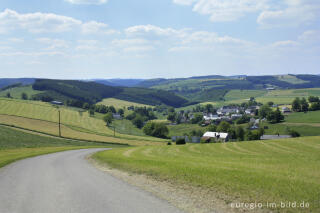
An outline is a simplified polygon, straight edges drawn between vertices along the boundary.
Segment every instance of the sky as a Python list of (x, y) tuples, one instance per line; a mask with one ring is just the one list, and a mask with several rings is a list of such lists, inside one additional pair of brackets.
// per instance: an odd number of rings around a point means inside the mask
[(320, 74), (320, 0), (314, 0), (27, 0), (0, 0), (0, 78), (32, 77), (43, 78), (70, 79), (115, 78), (169, 78), (208, 75), (256, 75), (291, 74)]

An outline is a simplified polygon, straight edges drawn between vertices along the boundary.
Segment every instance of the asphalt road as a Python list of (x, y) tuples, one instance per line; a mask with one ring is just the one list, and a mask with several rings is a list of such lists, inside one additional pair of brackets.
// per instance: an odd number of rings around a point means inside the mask
[(0, 213), (154, 213), (175, 213), (180, 211), (165, 201), (155, 197), (151, 194), (128, 184), (111, 176), (97, 169), (88, 162), (85, 158), (86, 156), (99, 150), (100, 149), (92, 149), (88, 150), (81, 150), (69, 151), (52, 154), (26, 159), (12, 164), (0, 169)]

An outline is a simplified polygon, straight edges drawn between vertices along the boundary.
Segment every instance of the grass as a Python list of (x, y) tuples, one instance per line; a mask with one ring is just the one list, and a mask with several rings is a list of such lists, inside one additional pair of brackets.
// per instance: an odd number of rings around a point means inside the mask
[(32, 134), (6, 127), (0, 125), (0, 168), (8, 164), (18, 160), (39, 155), (69, 150), (86, 148), (103, 147), (121, 147), (118, 145), (105, 144), (101, 143), (89, 142), (76, 141), (50, 137), (46, 137), (34, 134)]
[[(142, 129), (140, 129), (134, 126), (131, 121), (124, 119), (120, 120), (114, 120), (112, 124), (112, 126), (114, 126), (116, 130), (116, 132), (124, 134), (134, 135), (141, 136), (147, 136), (143, 133)], [(112, 130), (114, 129), (112, 128), (111, 128)]]
[(239, 100), (239, 99), (243, 101), (244, 102), (251, 97), (259, 97), (265, 95), (267, 92), (263, 90), (230, 90), (224, 97), (224, 98), (226, 101)]
[(278, 90), (270, 91), (263, 96), (257, 98), (258, 103), (259, 102), (266, 103), (270, 101), (272, 101), (277, 104), (291, 104), (294, 99), (294, 98), (298, 97), (302, 98), (303, 97), (307, 98), (310, 96), (320, 96), (320, 88), (313, 88), (311, 89), (298, 89), (282, 90)]
[(136, 173), (142, 173), (159, 180), (169, 181), (177, 185), (184, 184), (209, 190), (215, 191), (219, 197), (224, 197), (225, 203), (230, 203), (230, 201), (255, 202), (260, 202), (264, 203), (268, 202), (295, 201), (299, 202), (304, 201), (310, 203), (310, 209), (276, 209), (280, 212), (320, 212), (320, 206), (315, 204), (320, 199), (320, 154), (320, 137), (308, 137), (304, 138), (276, 140), (272, 141), (259, 141), (217, 144), (189, 144), (185, 146), (161, 146), (126, 148), (96, 153), (93, 158), (102, 163), (106, 163), (112, 167)]
[[(32, 122), (32, 130), (36, 130), (38, 128), (47, 133), (53, 134), (57, 135), (58, 112), (57, 108), (45, 103), (32, 101), (26, 101), (11, 99), (0, 99), (0, 114), (5, 115), (10, 115), (39, 120), (46, 122), (42, 128), (36, 121)], [(80, 136), (85, 138), (80, 139), (90, 140), (93, 134), (95, 138), (102, 136), (107, 136), (108, 138), (107, 143), (113, 135), (113, 131), (106, 126), (102, 119), (92, 117), (86, 112), (77, 111), (74, 108), (62, 107), (60, 108), (61, 114), (61, 122), (64, 126), (70, 128), (62, 133), (70, 133), (67, 137), (71, 136), (79, 139)], [(144, 141), (151, 142), (162, 142), (163, 140), (151, 137), (137, 136), (117, 133), (118, 141), (122, 138), (122, 143), (126, 143), (126, 141), (136, 141), (140, 143)], [(22, 121), (19, 118), (19, 125), (14, 124), (14, 125), (25, 128), (30, 128), (31, 126), (28, 122), (31, 120)], [(13, 123), (13, 119), (6, 118), (6, 124)], [(90, 135), (86, 135), (83, 133), (90, 133)]]
[(293, 113), (287, 116), (286, 118), (286, 122), (291, 123), (316, 123), (320, 124), (320, 111), (309, 111), (311, 112), (303, 113), (304, 112), (298, 113)]
[(302, 123), (297, 125), (290, 123), (281, 123), (279, 124), (267, 124), (267, 125), (269, 129), (265, 130), (265, 134), (275, 135), (278, 133), (282, 135), (287, 135), (288, 133), (287, 128), (289, 128), (298, 132), (302, 135), (300, 136), (319, 136), (320, 134), (320, 124), (319, 126), (315, 126), (305, 125)]
[(22, 92), (27, 94), (29, 98), (33, 95), (41, 93), (43, 91), (39, 91), (33, 90), (31, 85), (27, 85), (29, 86), (25, 86), (17, 87), (13, 88), (2, 91), (0, 91), (0, 97), (5, 97), (7, 94), (9, 92), (13, 98), (17, 99), (21, 99)]
[(293, 84), (301, 84), (308, 83), (308, 81), (305, 81), (301, 79), (299, 79), (295, 76), (291, 75), (280, 75), (276, 77), (278, 78), (278, 80), (287, 82)]
[(180, 124), (178, 125), (167, 125), (167, 126), (169, 130), (169, 136), (182, 136), (186, 134), (188, 134), (192, 132), (192, 130), (198, 130), (205, 131), (206, 128), (202, 127), (197, 124)]
[(115, 107), (116, 108), (126, 108), (131, 106), (140, 107), (154, 107), (150, 105), (141, 104), (133, 102), (126, 101), (113, 98), (109, 98), (105, 99), (102, 99), (104, 100), (96, 104), (103, 104), (101, 105), (111, 106), (111, 105)]

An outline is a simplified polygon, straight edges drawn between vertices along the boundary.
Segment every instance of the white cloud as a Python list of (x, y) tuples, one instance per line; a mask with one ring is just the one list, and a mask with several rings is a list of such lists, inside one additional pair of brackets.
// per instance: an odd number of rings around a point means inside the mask
[(108, 0), (64, 0), (72, 4), (84, 4), (88, 5), (90, 4), (99, 5), (104, 4), (108, 2)]
[(22, 38), (9, 38), (8, 41), (14, 43), (20, 43), (24, 42), (24, 39)]
[(268, 8), (269, 6), (265, 3), (269, 0), (210, 0), (193, 0), (195, 1), (189, 0), (174, 0), (173, 2), (177, 4), (186, 5), (193, 5), (193, 11), (199, 13), (203, 15), (209, 15), (212, 22), (219, 22), (234, 21), (240, 18), (248, 13), (254, 13)]
[(141, 35), (149, 33), (149, 34), (153, 34), (159, 36), (171, 36), (176, 35), (183, 36), (183, 35), (187, 29), (179, 30), (178, 30), (171, 28), (162, 28), (157, 26), (151, 25), (136, 25), (138, 26), (133, 26), (126, 29), (125, 31), (127, 35)]
[(314, 22), (320, 17), (320, 0), (244, 0), (173, 0), (173, 3), (183, 5), (188, 5), (193, 7), (193, 11), (203, 15), (209, 15), (212, 22), (226, 22), (235, 21), (249, 14), (259, 14), (257, 18), (257, 23), (265, 28), (280, 27), (286, 26), (293, 27)]
[(311, 43), (320, 42), (320, 30), (310, 30), (303, 33), (303, 34), (299, 36), (299, 40), (302, 40), (300, 41)]
[(122, 46), (137, 45), (145, 44), (149, 43), (149, 41), (145, 39), (116, 39), (112, 41), (112, 44), (118, 46)]
[(305, 24), (309, 24), (315, 21), (320, 15), (320, 2), (313, 2), (308, 0), (306, 1), (293, 1), (288, 4), (285, 8), (278, 10), (267, 10), (262, 12), (257, 19), (257, 23), (265, 28), (284, 27), (296, 27)]
[(190, 5), (199, 0), (174, 0), (172, 1), (176, 4), (185, 5)]
[(35, 39), (39, 42), (43, 44), (48, 45), (46, 48), (47, 49), (64, 49), (69, 47), (68, 42), (64, 40), (60, 39), (44, 38), (37, 38), (39, 39)]
[(130, 46), (132, 47), (128, 47), (123, 49), (125, 53), (126, 52), (144, 52), (151, 51), (155, 49), (153, 46)]
[(75, 49), (78, 50), (88, 50), (92, 51), (101, 50), (101, 46), (99, 45), (99, 41), (97, 40), (78, 40), (77, 45)]
[(15, 11), (7, 9), (0, 13), (0, 33), (8, 33), (15, 30), (25, 30), (31, 33), (51, 33), (74, 32), (80, 32), (86, 34), (111, 34), (116, 32), (108, 28), (108, 24), (93, 21), (87, 22), (83, 22), (74, 18), (55, 14), (51, 13), (39, 13), (41, 12), (21, 14)]
[(107, 24), (103, 23), (101, 23), (94, 21), (89, 21), (91, 22), (84, 23), (82, 26), (82, 32), (85, 34), (112, 34), (117, 33), (117, 31), (109, 29)]
[(273, 43), (272, 46), (275, 47), (285, 48), (296, 47), (300, 44), (299, 43), (295, 41), (289, 40), (285, 40), (287, 41), (278, 41)]
[(4, 12), (0, 13), (0, 29), (3, 29), (2, 32), (8, 32), (12, 30), (18, 29), (22, 29), (33, 33), (56, 32), (54, 33), (70, 31), (75, 28), (81, 26), (82, 22), (73, 18), (54, 14), (50, 13), (42, 13), (38, 12), (34, 13), (20, 14), (18, 12), (8, 9), (4, 10)]

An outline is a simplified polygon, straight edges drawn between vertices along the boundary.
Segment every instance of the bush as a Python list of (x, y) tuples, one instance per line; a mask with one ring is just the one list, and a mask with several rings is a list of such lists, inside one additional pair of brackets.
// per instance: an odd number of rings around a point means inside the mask
[(170, 142), (168, 142), (167, 145), (172, 145), (172, 143)]
[(289, 130), (289, 134), (294, 138), (296, 137), (300, 137), (300, 133), (294, 130)]
[(169, 131), (167, 127), (164, 123), (150, 122), (150, 121), (144, 126), (143, 131), (146, 135), (162, 138), (167, 138)]
[(180, 138), (176, 140), (176, 145), (185, 145), (186, 143), (185, 139), (184, 138)]

